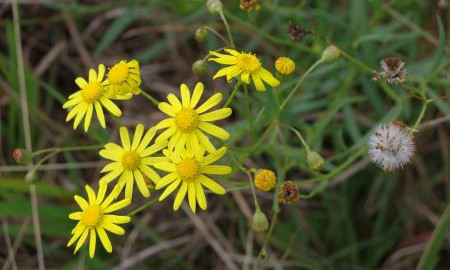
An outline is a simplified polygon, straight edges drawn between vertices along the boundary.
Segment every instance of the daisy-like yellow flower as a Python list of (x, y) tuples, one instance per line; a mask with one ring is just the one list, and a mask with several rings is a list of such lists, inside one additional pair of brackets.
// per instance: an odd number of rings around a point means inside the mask
[(167, 141), (163, 140), (149, 146), (150, 142), (154, 137), (156, 130), (155, 128), (150, 128), (143, 137), (144, 127), (142, 124), (137, 124), (132, 143), (130, 140), (128, 130), (124, 127), (120, 127), (120, 135), (122, 146), (112, 143), (105, 144), (105, 149), (100, 150), (99, 155), (112, 161), (103, 168), (101, 172), (108, 172), (99, 181), (108, 183), (120, 176), (117, 183), (118, 189), (118, 194), (125, 188), (125, 198), (132, 198), (133, 188), (135, 180), (141, 194), (146, 198), (151, 196), (145, 180), (143, 174), (156, 183), (160, 180), (160, 176), (150, 167), (156, 163), (169, 160), (165, 157), (152, 157), (151, 155), (167, 146)]
[(141, 90), (139, 87), (141, 83), (141, 79), (140, 75), (139, 64), (137, 60), (133, 60), (128, 62), (122, 60), (113, 66), (109, 71), (107, 75), (107, 79), (105, 80), (109, 95), (114, 98), (125, 99), (130, 99), (134, 95), (140, 94)]
[(89, 235), (89, 254), (91, 258), (94, 256), (96, 247), (96, 236), (98, 235), (102, 244), (107, 252), (112, 252), (112, 246), (105, 230), (120, 235), (124, 234), (124, 229), (115, 224), (122, 224), (130, 222), (130, 216), (121, 216), (109, 214), (110, 213), (130, 205), (131, 200), (128, 198), (115, 203), (112, 203), (117, 196), (117, 189), (115, 189), (105, 198), (107, 187), (106, 183), (101, 183), (99, 189), (97, 197), (91, 187), (87, 185), (85, 186), (88, 197), (88, 201), (77, 195), (73, 197), (81, 209), (81, 211), (72, 213), (69, 216), (70, 219), (79, 221), (75, 227), (71, 232), (72, 236), (67, 245), (69, 247), (78, 240), (74, 253), (75, 254), (84, 243)]
[(207, 133), (218, 138), (225, 140), (229, 138), (229, 133), (225, 130), (217, 126), (210, 123), (214, 121), (223, 119), (231, 115), (232, 110), (229, 108), (223, 108), (206, 113), (204, 113), (210, 109), (221, 101), (222, 97), (222, 93), (217, 93), (212, 96), (205, 102), (201, 105), (196, 107), (202, 95), (204, 88), (203, 83), (197, 83), (193, 92), (192, 97), (188, 88), (185, 84), (181, 84), (180, 88), (181, 94), (181, 101), (172, 93), (168, 94), (167, 98), (169, 102), (160, 102), (158, 105), (159, 109), (170, 117), (163, 120), (154, 127), (158, 129), (168, 128), (156, 138), (156, 142), (169, 139), (168, 148), (178, 154), (185, 146), (189, 151), (193, 151), (193, 145), (201, 144), (207, 151), (211, 153), (216, 151), (214, 146), (203, 132)]
[(104, 113), (103, 114), (102, 105), (117, 118), (121, 116), (121, 111), (110, 99), (106, 92), (105, 83), (103, 80), (105, 72), (105, 65), (99, 64), (98, 73), (93, 69), (89, 69), (89, 82), (80, 77), (76, 78), (74, 82), (82, 89), (69, 96), (69, 100), (63, 105), (63, 109), (70, 109), (66, 119), (66, 123), (75, 117), (73, 127), (75, 130), (85, 116), (84, 127), (85, 132), (88, 131), (91, 121), (94, 109), (94, 107), (100, 124), (104, 128), (106, 128)]
[(265, 91), (265, 86), (263, 81), (270, 85), (272, 87), (277, 87), (280, 83), (270, 72), (263, 68), (259, 59), (253, 54), (244, 52), (240, 53), (232, 49), (225, 49), (225, 52), (230, 53), (228, 55), (211, 51), (209, 52), (217, 58), (209, 58), (208, 61), (214, 61), (220, 64), (229, 65), (229, 66), (221, 69), (214, 75), (213, 79), (223, 76), (225, 76), (229, 82), (234, 77), (239, 77), (242, 82), (246, 84), (250, 84), (250, 76), (255, 86), (257, 91)]
[(158, 200), (161, 201), (173, 192), (176, 188), (180, 187), (173, 205), (173, 209), (177, 211), (186, 195), (188, 193), (188, 199), (191, 209), (195, 214), (197, 202), (203, 211), (208, 207), (203, 189), (203, 185), (214, 193), (224, 195), (226, 190), (205, 174), (220, 175), (225, 175), (231, 173), (231, 167), (223, 165), (211, 165), (225, 154), (227, 149), (223, 147), (205, 157), (205, 150), (201, 147), (197, 147), (194, 152), (184, 149), (180, 155), (173, 155), (169, 149), (164, 150), (165, 155), (170, 156), (170, 161), (155, 164), (155, 168), (168, 172), (156, 185), (156, 189), (166, 188)]

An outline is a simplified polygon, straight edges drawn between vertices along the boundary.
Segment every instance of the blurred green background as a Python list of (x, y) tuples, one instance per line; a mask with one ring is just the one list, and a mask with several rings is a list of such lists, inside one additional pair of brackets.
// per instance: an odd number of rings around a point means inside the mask
[[(232, 134), (227, 145), (240, 163), (252, 168), (268, 168), (277, 172), (279, 179), (296, 181), (306, 198), (292, 205), (283, 206), (267, 250), (267, 258), (259, 263), (261, 269), (450, 269), (450, 248), (448, 235), (450, 183), (450, 105), (447, 98), (450, 84), (449, 63), (450, 17), (448, 1), (407, 0), (403, 1), (326, 0), (304, 1), (261, 1), (261, 10), (249, 13), (240, 9), (238, 0), (224, 1), (225, 15), (230, 23), (237, 50), (257, 53), (265, 67), (274, 72), (273, 61), (280, 56), (290, 56), (297, 64), (296, 72), (283, 80), (277, 91), (285, 97), (304, 72), (319, 58), (322, 50), (331, 42), (356, 59), (352, 61), (344, 56), (334, 62), (320, 65), (308, 78), (280, 115), (280, 122), (298, 129), (313, 149), (327, 160), (322, 174), (309, 170), (305, 160), (305, 152), (296, 136), (279, 124), (253, 154), (246, 151), (269, 125), (276, 107), (271, 91), (258, 93), (250, 86), (251, 103), (255, 129), (249, 130), (243, 92), (239, 92), (231, 105), (234, 112), (231, 118), (220, 123)], [(220, 66), (210, 63), (207, 76), (199, 78), (192, 74), (191, 63), (225, 44), (210, 32), (206, 43), (200, 44), (193, 39), (195, 30), (205, 24), (227, 36), (219, 17), (209, 14), (202, 0), (66, 1), (44, 1), (18, 0), (23, 53), (33, 149), (63, 146), (98, 144), (117, 140), (119, 124), (131, 127), (143, 122), (147, 129), (164, 117), (156, 107), (140, 95), (120, 104), (124, 114), (119, 120), (107, 116), (108, 129), (104, 130), (94, 121), (88, 134), (65, 122), (66, 113), (61, 106), (69, 95), (78, 89), (73, 80), (78, 76), (86, 77), (88, 69), (103, 63), (109, 66), (122, 59), (137, 59), (141, 64), (142, 88), (162, 101), (169, 92), (178, 93), (179, 84), (186, 83), (192, 88), (197, 81), (204, 81), (209, 94), (221, 91), (226, 99), (233, 88), (223, 79), (212, 81), (212, 76)], [(208, 196), (208, 209), (195, 217), (184, 212), (172, 212), (171, 200), (154, 204), (134, 217), (124, 236), (112, 236), (114, 250), (111, 256), (99, 247), (93, 260), (88, 258), (86, 249), (76, 256), (65, 246), (75, 223), (67, 218), (76, 206), (72, 198), (75, 193), (85, 196), (83, 186), (88, 183), (96, 186), (100, 168), (104, 163), (96, 152), (63, 152), (51, 157), (38, 173), (37, 190), (46, 267), (55, 269), (253, 269), (264, 236), (252, 233), (248, 224), (254, 208), (247, 176), (240, 173), (228, 157), (224, 161), (234, 166), (234, 175), (216, 179), (231, 190), (224, 196)], [(0, 264), (5, 270), (11, 267), (4, 239), (11, 239), (19, 269), (36, 269), (37, 264), (28, 185), (24, 180), (26, 167), (17, 164), (10, 155), (14, 149), (25, 145), (20, 102), (18, 68), (11, 4), (0, 2), (0, 220)], [(425, 89), (428, 98), (435, 99), (429, 106), (416, 137), (417, 152), (410, 164), (393, 173), (387, 173), (368, 161), (364, 152), (357, 152), (365, 146), (369, 132), (379, 123), (396, 118), (412, 126), (423, 103), (413, 95), (416, 89)], [(380, 71), (379, 61), (386, 57), (397, 57), (405, 61), (408, 72), (407, 88), (375, 82), (365, 66)], [(289, 20), (312, 32), (299, 42), (290, 41), (288, 32)], [(269, 218), (272, 214), (273, 193), (257, 192), (260, 204)], [(136, 196), (130, 211), (146, 202), (141, 196)]]

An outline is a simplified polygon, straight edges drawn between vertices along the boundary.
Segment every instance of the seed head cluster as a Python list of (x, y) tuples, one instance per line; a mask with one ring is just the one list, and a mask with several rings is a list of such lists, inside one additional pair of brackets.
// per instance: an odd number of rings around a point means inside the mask
[(415, 147), (412, 135), (410, 135), (410, 129), (403, 122), (395, 122), (387, 124), (383, 124), (377, 127), (369, 139), (369, 156), (372, 161), (382, 167), (386, 171), (392, 171), (400, 167), (402, 167), (409, 162), (415, 151)]

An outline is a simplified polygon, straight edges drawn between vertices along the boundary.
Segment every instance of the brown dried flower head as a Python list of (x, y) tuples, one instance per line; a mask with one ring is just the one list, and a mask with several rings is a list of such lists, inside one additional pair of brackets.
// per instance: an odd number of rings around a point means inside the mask
[(304, 38), (307, 35), (311, 33), (312, 32), (296, 24), (291, 21), (289, 21), (288, 26), (288, 33), (290, 37), (291, 40), (297, 42), (301, 42)]
[(375, 72), (374, 75), (373, 80), (377, 80), (382, 79), (391, 84), (403, 83), (405, 80), (407, 72), (406, 71), (404, 62), (397, 58), (385, 58), (380, 61), (381, 67), (382, 65), (383, 71), (381, 72)]
[(259, 0), (240, 0), (240, 8), (245, 11), (250, 12), (253, 10), (259, 10), (260, 8)]
[(290, 204), (295, 202), (300, 199), (300, 196), (298, 188), (296, 184), (292, 181), (286, 181), (281, 184), (281, 185), (279, 193), (279, 198), (280, 196), (279, 202), (283, 204)]

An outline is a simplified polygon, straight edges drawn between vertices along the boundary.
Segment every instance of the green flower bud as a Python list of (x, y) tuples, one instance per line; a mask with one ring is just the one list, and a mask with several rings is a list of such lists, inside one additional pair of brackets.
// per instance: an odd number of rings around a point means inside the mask
[(324, 164), (324, 159), (316, 152), (312, 151), (308, 151), (307, 156), (307, 162), (309, 166), (312, 170), (319, 170), (323, 168)]
[(206, 5), (207, 11), (214, 15), (216, 15), (220, 13), (223, 7), (223, 5), (221, 1), (219, 0), (207, 0)]
[(35, 170), (32, 170), (26, 174), (25, 177), (25, 181), (28, 183), (32, 183), (36, 181), (37, 179), (37, 174)]
[(32, 154), (31, 152), (21, 148), (17, 148), (13, 151), (12, 155), (16, 162), (20, 164), (25, 165), (30, 163), (32, 159)]
[(328, 62), (334, 61), (335, 60), (339, 58), (340, 54), (339, 49), (336, 47), (332, 45), (326, 47), (321, 56), (321, 61)]
[(269, 227), (269, 223), (267, 218), (265, 214), (258, 208), (257, 208), (252, 218), (252, 229), (256, 232), (266, 232)]
[(202, 43), (206, 41), (208, 36), (208, 31), (206, 27), (204, 26), (203, 26), (199, 28), (195, 31), (195, 39), (198, 43)]
[(205, 75), (207, 71), (207, 61), (201, 59), (194, 62), (192, 66), (192, 70), (195, 75), (200, 77), (201, 76)]

